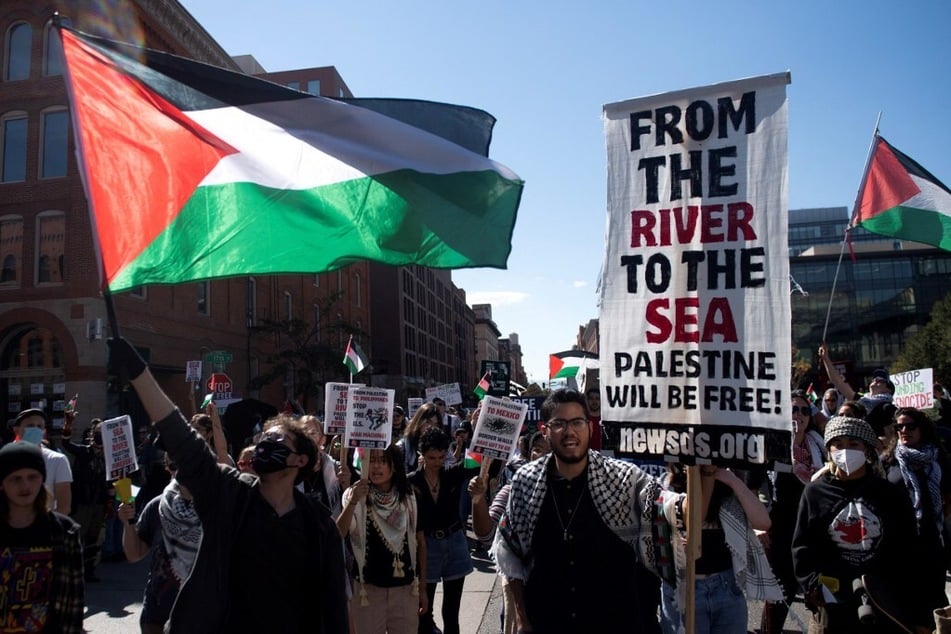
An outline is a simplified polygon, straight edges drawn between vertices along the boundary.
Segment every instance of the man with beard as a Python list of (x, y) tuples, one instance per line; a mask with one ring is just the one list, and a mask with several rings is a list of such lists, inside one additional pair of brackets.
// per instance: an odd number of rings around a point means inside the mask
[(602, 432), (601, 421), (600, 398), (600, 388), (597, 386), (590, 386), (585, 391), (585, 396), (588, 413), (588, 418), (591, 425), (591, 429), (590, 448), (599, 452), (602, 447)]
[[(514, 476), (510, 497), (497, 532), (494, 549), (498, 570), (510, 580), (519, 631), (554, 632), (625, 631), (660, 632), (655, 598), (645, 596), (641, 575), (648, 570), (669, 580), (673, 572), (658, 565), (672, 557), (667, 540), (656, 539), (663, 533), (665, 518), (684, 517), (685, 495), (663, 491), (659, 482), (632, 464), (608, 458), (590, 448), (591, 428), (585, 397), (576, 390), (562, 389), (550, 394), (540, 410), (551, 449), (549, 456), (525, 465)], [(712, 490), (712, 477), (703, 477), (702, 488)], [(605, 583), (591, 583), (592, 579), (604, 579)], [(610, 571), (610, 581), (605, 581), (605, 571)]]

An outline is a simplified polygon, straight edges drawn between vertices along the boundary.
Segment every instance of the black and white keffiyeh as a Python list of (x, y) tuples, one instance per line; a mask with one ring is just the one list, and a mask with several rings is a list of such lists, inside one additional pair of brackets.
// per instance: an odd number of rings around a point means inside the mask
[(916, 473), (920, 471), (925, 476), (933, 510), (934, 519), (937, 525), (937, 532), (940, 537), (943, 533), (943, 501), (940, 488), (942, 469), (937, 459), (938, 449), (933, 445), (923, 445), (919, 450), (899, 443), (895, 450), (895, 454), (903, 480), (910, 493), (915, 512), (916, 518), (919, 524), (923, 520), (922, 493), (920, 483)]
[[(645, 566), (656, 572), (659, 565), (652, 529), (656, 519), (665, 517), (665, 513), (658, 514), (658, 504), (665, 506), (678, 502), (684, 496), (663, 491), (658, 481), (632, 464), (604, 457), (598, 452), (588, 451), (587, 480), (588, 490), (601, 519), (622, 541), (637, 550)], [(525, 580), (532, 566), (531, 541), (547, 490), (547, 472), (552, 458), (550, 454), (524, 465), (514, 477), (508, 504), (499, 525), (492, 551), (501, 573), (508, 577)]]
[(172, 479), (161, 495), (158, 512), (161, 524), (163, 544), (169, 559), (170, 567), (180, 586), (189, 575), (197, 554), (202, 538), (202, 527), (197, 513), (191, 500), (187, 500), (182, 496), (177, 480)]

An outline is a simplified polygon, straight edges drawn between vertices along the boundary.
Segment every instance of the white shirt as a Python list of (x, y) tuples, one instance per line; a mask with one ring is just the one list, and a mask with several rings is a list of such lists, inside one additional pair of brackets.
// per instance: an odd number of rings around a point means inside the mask
[[(73, 480), (70, 463), (68, 459), (65, 455), (52, 450), (42, 445), (41, 448), (46, 468), (46, 477), (45, 484), (53, 500), (54, 492), (54, 486), (59, 483), (71, 483)], [(54, 501), (53, 510), (56, 510), (56, 505)]]

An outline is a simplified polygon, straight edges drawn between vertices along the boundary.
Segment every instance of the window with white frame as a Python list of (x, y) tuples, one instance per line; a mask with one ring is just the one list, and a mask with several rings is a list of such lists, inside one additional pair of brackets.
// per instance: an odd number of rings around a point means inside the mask
[(7, 114), (0, 118), (0, 144), (2, 144), (2, 154), (0, 154), (0, 182), (6, 183), (11, 182), (21, 182), (26, 180), (27, 134), (28, 119), (26, 113), (16, 112)]
[(0, 266), (0, 288), (9, 287), (20, 287), (21, 279), (23, 249), (23, 217), (14, 215), (0, 217)]
[(67, 165), (69, 129), (68, 131), (69, 119), (68, 110), (62, 107), (54, 108), (41, 113), (41, 137), (40, 178), (57, 178), (66, 176)]
[(36, 261), (35, 278), (36, 284), (61, 284), (64, 280), (65, 240), (66, 231), (65, 222), (65, 214), (60, 211), (45, 211), (38, 215), (36, 225)]
[(21, 22), (11, 25), (7, 32), (4, 50), (5, 51), (4, 80), (9, 81), (28, 79), (30, 75), (32, 37), (32, 28), (28, 23)]

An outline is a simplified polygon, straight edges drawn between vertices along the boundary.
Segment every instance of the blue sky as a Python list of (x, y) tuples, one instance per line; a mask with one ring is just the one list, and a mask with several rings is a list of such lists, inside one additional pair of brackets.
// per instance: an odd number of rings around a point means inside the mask
[(598, 316), (596, 286), (604, 248), (606, 167), (601, 111), (605, 103), (746, 77), (790, 71), (793, 80), (787, 88), (789, 115), (789, 208), (852, 206), (877, 116), (882, 112), (881, 135), (948, 184), (951, 180), (949, 101), (951, 94), (951, 2), (935, 0), (906, 3), (873, 0), (862, 2), (684, 2), (666, 5), (638, 0), (589, 2), (422, 2), (417, 0), (328, 2), (221, 0), (182, 0), (182, 4), (231, 55), (252, 54), (269, 72), (333, 64), (356, 96), (407, 97), (463, 104), (484, 109), (498, 118), (490, 155), (518, 173), (526, 182), (507, 270), (476, 269), (452, 272), (455, 283), (468, 292), (469, 303), (493, 303), (493, 317), (503, 334), (518, 332), (530, 379), (547, 380), (548, 353), (571, 348), (579, 326)]

